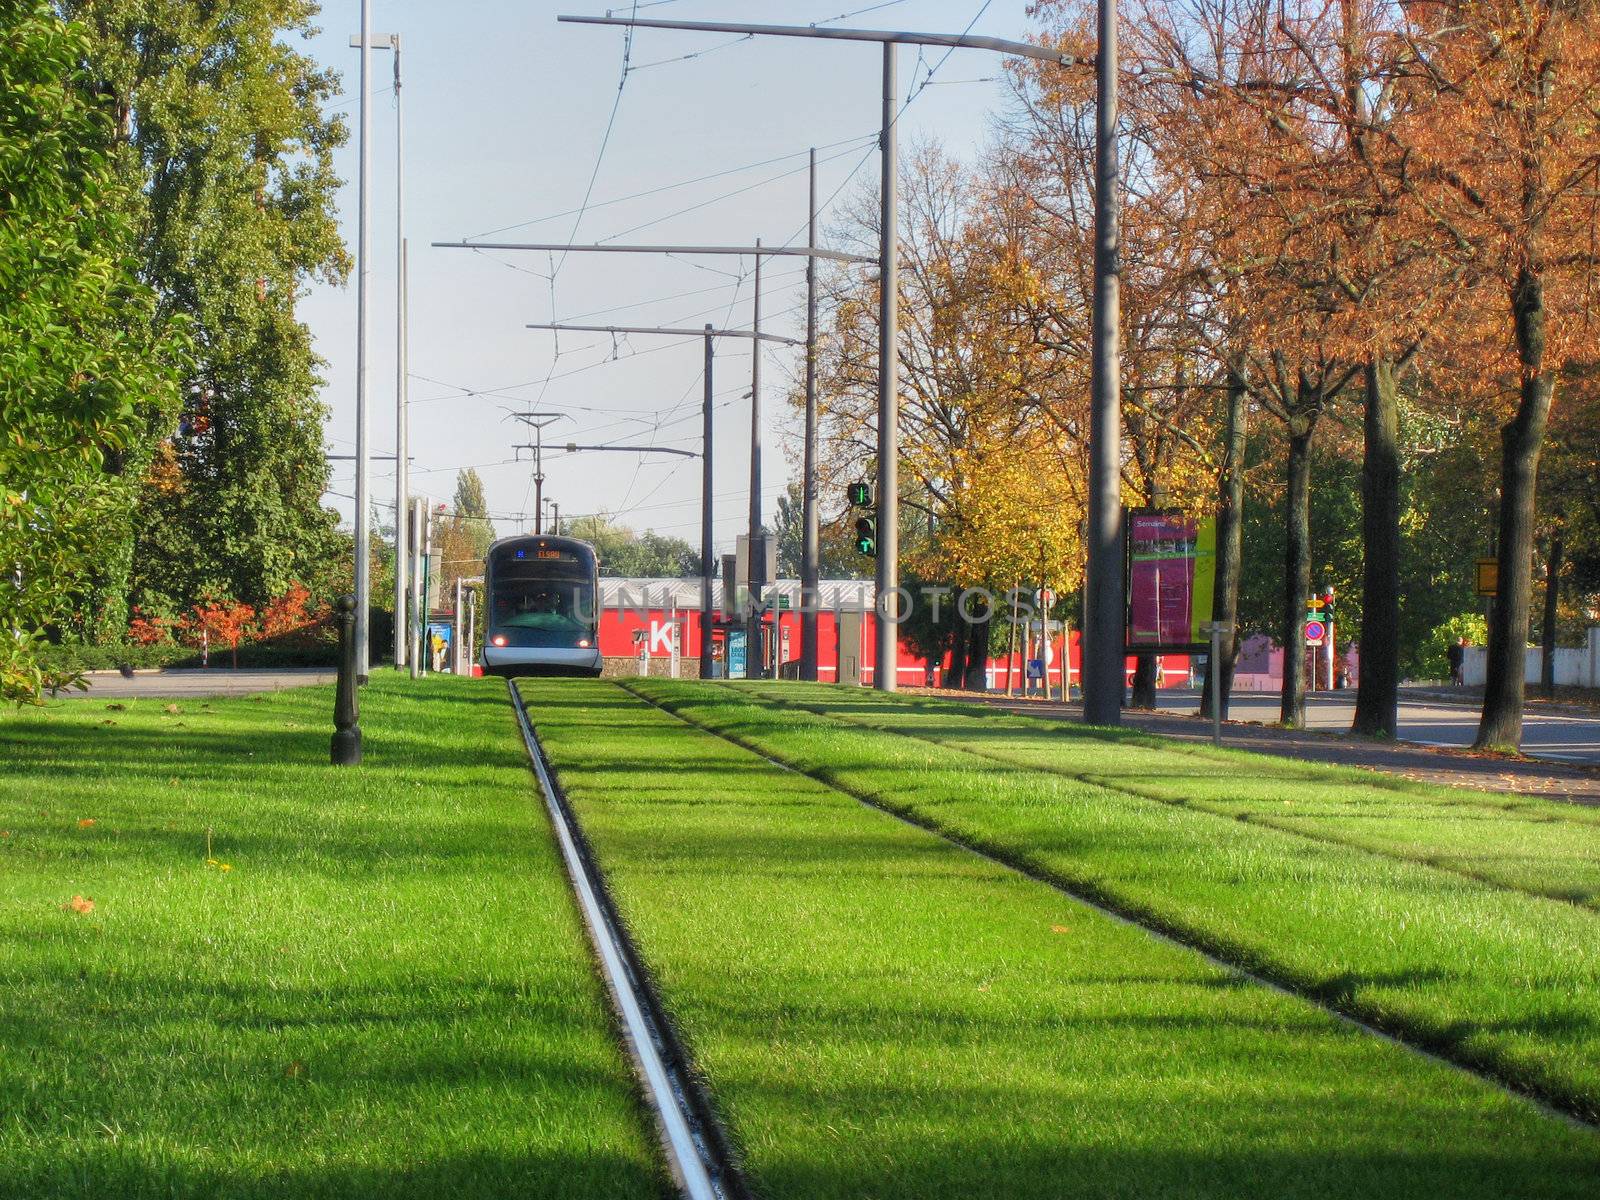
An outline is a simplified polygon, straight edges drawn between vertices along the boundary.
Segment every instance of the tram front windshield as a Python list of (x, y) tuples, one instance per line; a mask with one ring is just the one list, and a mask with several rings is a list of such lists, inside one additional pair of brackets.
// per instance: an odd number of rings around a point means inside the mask
[(511, 645), (538, 646), (577, 646), (581, 640), (593, 641), (595, 617), (595, 592), (591, 566), (578, 559), (560, 562), (510, 559), (497, 565), (493, 575), (490, 622), (491, 632), (506, 635)]

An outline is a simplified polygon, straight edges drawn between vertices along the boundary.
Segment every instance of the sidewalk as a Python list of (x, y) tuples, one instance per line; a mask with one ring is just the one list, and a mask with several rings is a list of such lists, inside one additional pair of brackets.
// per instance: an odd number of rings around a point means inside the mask
[(206, 696), (238, 695), (328, 683), (337, 679), (337, 671), (327, 668), (303, 668), (239, 669), (213, 667), (204, 669), (139, 670), (127, 678), (117, 671), (94, 671), (86, 673), (87, 693), (71, 689), (59, 693), (58, 699), (196, 698)]
[[(1417, 781), (1570, 801), (1600, 807), (1600, 772), (1543, 760), (1497, 756), (1405, 743), (1228, 721), (1223, 724), (1223, 742), (1226, 747), (1335, 765), (1377, 770)], [(1021, 715), (1077, 721), (1082, 719), (1080, 703), (1026, 701), (981, 693), (916, 688), (904, 690), (917, 695), (981, 703)], [(1212, 724), (1203, 718), (1140, 710), (1123, 710), (1123, 727), (1181, 740), (1210, 741)]]
[[(1540, 693), (1537, 685), (1528, 685), (1525, 692), (1525, 708), (1537, 712), (1585, 717), (1600, 715), (1600, 697), (1586, 689), (1556, 688), (1556, 699), (1547, 700)], [(1442, 685), (1401, 686), (1400, 699), (1425, 700), (1434, 703), (1451, 703), (1481, 709), (1484, 689), (1480, 687), (1454, 687)]]

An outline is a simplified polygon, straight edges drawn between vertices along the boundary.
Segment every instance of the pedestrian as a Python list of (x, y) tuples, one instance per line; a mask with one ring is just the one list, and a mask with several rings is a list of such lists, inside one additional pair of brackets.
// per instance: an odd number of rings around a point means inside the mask
[(1465, 652), (1469, 640), (1463, 636), (1448, 648), (1448, 660), (1451, 673), (1451, 681), (1453, 686), (1458, 687), (1464, 686), (1464, 674)]

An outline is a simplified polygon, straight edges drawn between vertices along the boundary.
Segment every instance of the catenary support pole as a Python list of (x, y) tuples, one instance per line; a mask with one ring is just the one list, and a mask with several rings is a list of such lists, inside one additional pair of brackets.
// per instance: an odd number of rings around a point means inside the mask
[(357, 282), (356, 452), (355, 503), (355, 598), (354, 651), (357, 680), (364, 683), (369, 674), (370, 566), (370, 512), (369, 473), (370, 435), (367, 402), (368, 356), (368, 310), (370, 267), (371, 139), (371, 0), (360, 0), (359, 84), (360, 88), (359, 123)]
[[(701, 607), (699, 623), (699, 674), (701, 679), (711, 679), (713, 667), (714, 582), (715, 578), (713, 532), (713, 384), (714, 344), (713, 327), (709, 323), (705, 326), (704, 345), (703, 393), (701, 553), (702, 560)], [(759, 341), (751, 344), (759, 349)]]
[(405, 524), (405, 497), (411, 486), (410, 454), (411, 436), (410, 381), (410, 350), (406, 320), (406, 287), (408, 283), (405, 231), (405, 111), (400, 100), (400, 34), (390, 34), (389, 45), (395, 56), (395, 269), (398, 284), (395, 290), (395, 670), (405, 668), (405, 539), (399, 534)]
[(543, 499), (542, 492), (544, 480), (544, 474), (542, 470), (542, 425), (534, 424), (535, 444), (534, 448), (535, 464), (534, 482), (535, 486), (535, 535), (543, 534)]
[(407, 658), (407, 616), (406, 612), (408, 557), (404, 533), (409, 489), (408, 323), (407, 302), (408, 278), (408, 248), (405, 238), (400, 238), (397, 351), (398, 355), (396, 413), (396, 494), (395, 639), (395, 668), (404, 669)]
[(890, 41), (883, 44), (883, 82), (881, 147), (880, 244), (880, 335), (879, 358), (876, 601), (874, 686), (881, 691), (897, 691), (898, 642), (897, 617), (898, 562), (898, 420), (897, 355), (898, 311), (897, 213), (896, 45)]
[(763, 616), (761, 607), (765, 570), (765, 547), (762, 535), (762, 437), (761, 366), (762, 362), (761, 329), (761, 241), (757, 239), (754, 267), (754, 280), (751, 401), (750, 486), (748, 527), (748, 580), (751, 610), (747, 646), (747, 676), (758, 679), (764, 677)]
[(1120, 724), (1124, 692), (1124, 591), (1120, 481), (1121, 402), (1119, 372), (1120, 187), (1117, 137), (1118, 103), (1117, 81), (1118, 39), (1116, 0), (1098, 0), (1098, 31), (1095, 196), (1095, 273), (1092, 322), (1090, 459), (1087, 592), (1083, 661), (1084, 721), (1095, 725)]
[[(800, 678), (816, 682), (818, 674), (819, 535), (818, 492), (816, 459), (818, 428), (816, 381), (817, 300), (816, 258), (807, 259), (806, 290), (805, 410), (802, 482), (802, 545), (800, 615), (801, 639)], [(808, 244), (815, 247), (817, 238), (817, 185), (816, 150), (812, 147), (809, 156)]]

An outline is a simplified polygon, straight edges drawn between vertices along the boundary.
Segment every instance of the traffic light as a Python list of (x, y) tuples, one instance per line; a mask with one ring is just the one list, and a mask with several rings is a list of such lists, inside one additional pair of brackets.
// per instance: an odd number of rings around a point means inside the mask
[(847, 494), (849, 506), (860, 508), (870, 508), (872, 504), (872, 492), (869, 484), (860, 482), (848, 485)]
[(876, 520), (871, 517), (864, 516), (857, 519), (855, 525), (856, 530), (855, 547), (858, 552), (867, 555), (876, 555)]

